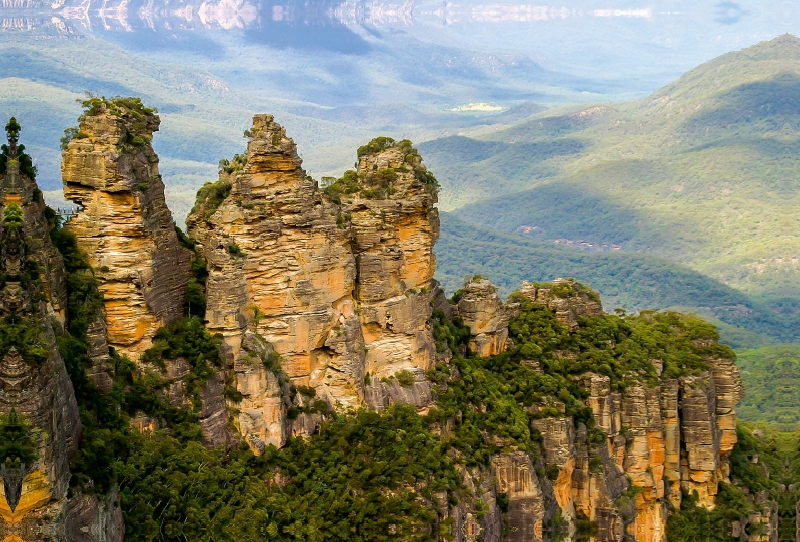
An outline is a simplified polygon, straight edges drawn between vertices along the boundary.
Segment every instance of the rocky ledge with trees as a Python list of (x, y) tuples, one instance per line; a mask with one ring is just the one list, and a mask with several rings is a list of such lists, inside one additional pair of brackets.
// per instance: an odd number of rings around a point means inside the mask
[(77, 126), (64, 132), (62, 170), (66, 196), (80, 207), (67, 222), (45, 205), (35, 182), (35, 168), (17, 143), (20, 127), (12, 118), (0, 163), (2, 290), (0, 298), (0, 441), (0, 530), (5, 541), (72, 540), (565, 541), (795, 540), (796, 534), (797, 441), (794, 437), (753, 431), (737, 422), (734, 410), (743, 392), (733, 352), (719, 342), (715, 327), (694, 316), (674, 312), (604, 313), (598, 294), (572, 278), (524, 284), (504, 302), (488, 279), (473, 275), (448, 299), (434, 280), (438, 183), (410, 142), (378, 138), (358, 149), (356, 168), (320, 184), (305, 173), (294, 143), (270, 115), (255, 115), (245, 153), (220, 162), (219, 178), (200, 189), (185, 231), (173, 225), (151, 140), (160, 119), (136, 98), (89, 98)]

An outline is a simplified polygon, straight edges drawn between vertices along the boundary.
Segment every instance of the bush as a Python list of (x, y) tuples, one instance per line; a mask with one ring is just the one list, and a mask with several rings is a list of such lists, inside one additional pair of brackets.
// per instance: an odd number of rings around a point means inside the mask
[(225, 200), (231, 192), (232, 185), (228, 179), (221, 179), (215, 183), (206, 183), (197, 193), (195, 205), (190, 213), (194, 213), (197, 209), (202, 208), (204, 217), (207, 219), (216, 212), (219, 207)]
[(400, 385), (404, 387), (411, 387), (415, 381), (415, 377), (413, 373), (407, 370), (402, 370), (397, 372), (393, 375), (397, 380)]
[(358, 159), (369, 154), (375, 154), (395, 145), (395, 140), (392, 138), (384, 136), (380, 136), (375, 138), (365, 145), (358, 148), (357, 153)]

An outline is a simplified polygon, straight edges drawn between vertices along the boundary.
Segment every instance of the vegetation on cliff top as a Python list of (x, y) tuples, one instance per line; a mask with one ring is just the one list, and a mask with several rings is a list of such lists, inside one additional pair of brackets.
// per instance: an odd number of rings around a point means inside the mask
[(434, 175), (422, 164), (422, 158), (409, 140), (405, 139), (398, 142), (389, 137), (381, 136), (358, 148), (357, 154), (359, 161), (355, 167), (359, 167), (363, 158), (379, 153), (388, 149), (396, 149), (403, 155), (403, 165), (397, 168), (387, 167), (379, 169), (376, 163), (372, 169), (347, 170), (339, 179), (328, 177), (323, 178), (323, 190), (329, 199), (335, 203), (340, 204), (342, 195), (351, 195), (356, 194), (361, 197), (369, 199), (385, 199), (396, 192), (394, 184), (397, 180), (399, 173), (407, 173), (410, 169), (418, 181), (430, 192), (435, 194), (440, 186)]
[(84, 115), (89, 116), (93, 116), (102, 112), (106, 112), (119, 117), (133, 116), (134, 117), (142, 117), (154, 115), (158, 112), (156, 108), (145, 106), (140, 98), (136, 97), (130, 97), (116, 96), (109, 98), (102, 96), (89, 95), (85, 100), (79, 100), (84, 110)]
[[(123, 142), (136, 147), (143, 147), (152, 137), (151, 133), (158, 125), (157, 109), (145, 106), (139, 97), (131, 97), (115, 96), (110, 98), (89, 94), (85, 100), (77, 99), (84, 111), (78, 119), (81, 123), (88, 117), (95, 116), (103, 113), (107, 113), (124, 120), (125, 126), (128, 132), (127, 139)], [(70, 141), (74, 139), (83, 139), (89, 136), (77, 127), (69, 127), (64, 130), (64, 134), (60, 141), (60, 147), (62, 151), (67, 149)]]

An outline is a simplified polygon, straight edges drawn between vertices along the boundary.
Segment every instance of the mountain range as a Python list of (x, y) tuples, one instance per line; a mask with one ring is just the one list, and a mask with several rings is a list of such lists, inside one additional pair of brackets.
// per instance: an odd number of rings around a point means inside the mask
[[(796, 161), (800, 123), (800, 39), (786, 35), (737, 52), (728, 53), (689, 72), (671, 84), (639, 101), (550, 109), (511, 127), (431, 140), (419, 147), (442, 184), (442, 209), (448, 212), (442, 222), (458, 234), (443, 238), (442, 280), (451, 289), (477, 266), (496, 266), (487, 243), (493, 235), (501, 236), (505, 251), (515, 254), (518, 261), (536, 262), (542, 256), (552, 264), (533, 267), (527, 279), (540, 279), (547, 270), (570, 268), (569, 260), (591, 261), (586, 271), (593, 283), (614, 284), (609, 301), (635, 310), (676, 305), (717, 318), (721, 321), (762, 335), (765, 340), (791, 342), (800, 339), (800, 228), (795, 217), (800, 170)], [(501, 284), (515, 282), (525, 271), (508, 259), (500, 265)], [(478, 256), (471, 264), (457, 257), (462, 250)]]

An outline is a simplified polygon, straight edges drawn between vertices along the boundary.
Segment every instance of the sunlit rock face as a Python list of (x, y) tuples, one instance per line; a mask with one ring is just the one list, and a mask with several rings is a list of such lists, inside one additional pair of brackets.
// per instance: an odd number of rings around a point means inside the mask
[[(245, 330), (249, 329), (270, 343), (281, 358), (280, 366), (295, 384), (318, 386), (320, 396), (349, 407), (357, 405), (363, 395), (363, 341), (352, 295), (356, 274), (355, 259), (350, 251), (348, 230), (337, 225), (336, 206), (324, 200), (314, 181), (305, 175), (294, 144), (269, 115), (255, 117), (246, 155), (228, 171), (223, 171), (219, 181), (198, 204), (188, 219), (189, 232), (197, 241), (208, 266), (206, 319), (209, 331), (223, 333), (232, 358), (238, 358)], [(253, 398), (244, 372), (240, 380), (247, 398), (261, 404), (261, 399)]]
[(81, 433), (81, 425), (73, 387), (56, 344), (56, 332), (62, 332), (66, 299), (64, 263), (50, 240), (44, 203), (34, 181), (19, 166), (24, 163), (23, 147), (16, 144), (20, 126), (13, 119), (6, 127), (9, 143), (2, 153), (5, 170), (0, 178), (0, 196), (2, 200), (2, 219), (0, 223), (0, 269), (4, 278), (0, 294), (0, 322), (4, 337), (0, 351), (0, 437), (5, 444), (0, 455), (0, 477), (3, 483), (0, 498), (0, 536), (4, 541), (73, 540), (85, 539), (111, 541), (123, 540), (122, 516), (113, 490), (107, 497), (88, 496), (69, 491), (70, 470), (69, 461), (77, 449)]
[(379, 150), (363, 152), (358, 162), (357, 179), (363, 189), (339, 196), (345, 218), (349, 218), (352, 229), (353, 249), (358, 268), (355, 291), (366, 348), (366, 373), (386, 378), (399, 370), (427, 370), (435, 360), (435, 348), (428, 323), (431, 313), (430, 303), (433, 298), (432, 281), (436, 265), (433, 248), (439, 234), (439, 219), (436, 204), (436, 191), (420, 178), (421, 159), (408, 142), (401, 142)]
[(483, 357), (500, 354), (507, 349), (509, 335), (508, 326), (510, 321), (516, 314), (515, 306), (503, 303), (490, 281), (481, 277), (472, 280), (464, 286), (461, 292), (461, 296), (455, 307), (457, 314), (470, 329), (471, 337), (468, 345), (469, 351)]
[(152, 133), (158, 129), (160, 120), (152, 111), (140, 106), (100, 102), (80, 117), (79, 136), (71, 139), (62, 155), (62, 174), (65, 198), (78, 204), (82, 208), (68, 223), (67, 228), (76, 235), (80, 247), (85, 250), (100, 282), (105, 301), (104, 323), (97, 326), (97, 334), (104, 326), (109, 345), (136, 360), (151, 344), (151, 339), (159, 327), (173, 323), (184, 315), (185, 286), (189, 278), (190, 252), (179, 245), (171, 214), (164, 200), (164, 186), (158, 171), (158, 158), (151, 146)]
[[(608, 376), (586, 372), (576, 377), (576, 384), (587, 391), (586, 405), (591, 408), (594, 424), (604, 435), (601, 440), (591, 436), (585, 425), (568, 416), (533, 417), (530, 429), (540, 434), (541, 454), (505, 453), (493, 456), (491, 473), (476, 468), (464, 475), (476, 500), (484, 490), (507, 504), (502, 522), (488, 511), (479, 521), (464, 504), (451, 512), (465, 534), (457, 540), (548, 540), (555, 529), (564, 540), (575, 540), (581, 523), (594, 522), (594, 541), (611, 542), (629, 539), (644, 542), (667, 541), (667, 520), (671, 510), (680, 508), (683, 493), (697, 493), (697, 504), (712, 509), (721, 482), (729, 482), (730, 455), (736, 442), (734, 405), (743, 397), (740, 375), (732, 357), (709, 355), (705, 360), (709, 368), (699, 374), (671, 378), (662, 374), (663, 360), (651, 360), (659, 378), (652, 382), (632, 380), (623, 391), (613, 390)], [(517, 313), (517, 303), (502, 304), (489, 280), (479, 277), (464, 285), (452, 310), (470, 329), (470, 350), (496, 355), (497, 338), (507, 338), (509, 320)], [(581, 330), (581, 319), (602, 315), (600, 296), (570, 280), (558, 280), (541, 286), (525, 282), (513, 300), (546, 306), (573, 334)], [(777, 533), (774, 503), (763, 501), (764, 514), (748, 519), (753, 524), (763, 524), (765, 540)], [(514, 527), (504, 538), (497, 533), (505, 525)], [(557, 402), (546, 405), (564, 412), (564, 404)], [(714, 347), (715, 341), (707, 340), (695, 347)], [(481, 479), (494, 481), (481, 489)]]
[[(305, 174), (294, 143), (270, 115), (256, 115), (250, 130), (247, 152), (223, 167), (218, 182), (201, 190), (197, 204), (187, 220), (188, 229), (208, 263), (207, 312), (208, 329), (224, 334), (230, 359), (238, 361), (246, 329), (267, 341), (280, 359), (280, 368), (294, 384), (315, 388), (317, 398), (335, 408), (350, 409), (365, 404), (365, 387), (372, 387), (370, 404), (378, 405), (407, 400), (421, 406), (430, 399), (429, 384), (420, 376), (434, 362), (435, 350), (429, 324), (435, 258), (432, 250), (439, 233), (434, 192), (414, 175), (421, 166), (419, 156), (404, 146), (390, 146), (360, 157), (355, 191), (334, 197)], [(236, 371), (239, 390), (252, 405), (273, 405), (250, 408), (250, 419), (240, 419), (239, 428), (252, 441), (281, 443), (289, 433), (286, 420), (279, 424), (279, 401), (266, 397), (275, 395), (274, 377), (260, 371)], [(421, 388), (412, 393), (391, 393), (378, 382), (373, 386), (369, 377), (388, 378), (403, 369), (417, 375)], [(377, 193), (369, 188), (374, 172), (391, 172), (392, 189)], [(268, 427), (252, 432), (245, 427)]]

